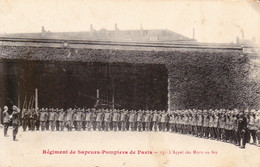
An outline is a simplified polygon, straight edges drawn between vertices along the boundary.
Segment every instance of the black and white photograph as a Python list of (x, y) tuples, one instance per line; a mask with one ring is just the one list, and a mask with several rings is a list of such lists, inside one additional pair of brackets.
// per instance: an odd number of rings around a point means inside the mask
[(0, 0), (0, 167), (139, 167), (260, 167), (260, 2), (256, 0), (211, 0), (99, 0)]

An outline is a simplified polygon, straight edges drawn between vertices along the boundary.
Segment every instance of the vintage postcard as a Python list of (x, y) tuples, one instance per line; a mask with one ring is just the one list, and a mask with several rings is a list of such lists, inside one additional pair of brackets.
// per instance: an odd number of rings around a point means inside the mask
[(138, 167), (260, 167), (260, 73), (260, 2), (256, 0), (247, 1), (241, 0), (116, 0), (0, 0), (0, 152), (0, 167)]

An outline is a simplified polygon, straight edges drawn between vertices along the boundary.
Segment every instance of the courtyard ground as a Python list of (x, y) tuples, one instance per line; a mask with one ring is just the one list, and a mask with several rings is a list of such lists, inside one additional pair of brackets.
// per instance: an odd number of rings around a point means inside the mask
[[(23, 132), (20, 127), (17, 137), (19, 141), (12, 141), (12, 127), (10, 127), (8, 133), (9, 137), (3, 137), (3, 127), (0, 127), (0, 167), (61, 167), (105, 167), (110, 166), (117, 167), (134, 167), (138, 166), (145, 167), (246, 167), (244, 166), (256, 167), (260, 167), (260, 148), (252, 145), (246, 145), (246, 149), (241, 149), (231, 144), (207, 139), (203, 139), (194, 137), (166, 132), (102, 132), (94, 131), (90, 132), (84, 131), (61, 132), (57, 131), (53, 132), (47, 131)], [(54, 151), (63, 151), (63, 154), (50, 154)]]

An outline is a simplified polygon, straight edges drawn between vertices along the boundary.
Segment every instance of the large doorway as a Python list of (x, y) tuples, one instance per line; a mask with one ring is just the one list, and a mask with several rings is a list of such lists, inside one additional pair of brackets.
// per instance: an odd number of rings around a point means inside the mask
[(114, 105), (113, 106), (118, 109), (133, 109), (137, 110), (141, 109), (154, 110), (163, 110), (167, 109), (167, 81), (168, 75), (165, 65), (155, 64), (139, 64), (117, 63), (103, 63), (69, 62), (32, 61), (7, 61), (8, 73), (7, 81), (10, 82), (7, 95), (9, 99), (15, 103), (19, 102), (20, 106), (28, 105), (33, 98), (35, 88), (39, 89), (38, 90), (39, 107), (70, 108), (70, 107), (91, 108), (96, 104), (97, 98), (97, 89), (99, 92), (99, 103)]

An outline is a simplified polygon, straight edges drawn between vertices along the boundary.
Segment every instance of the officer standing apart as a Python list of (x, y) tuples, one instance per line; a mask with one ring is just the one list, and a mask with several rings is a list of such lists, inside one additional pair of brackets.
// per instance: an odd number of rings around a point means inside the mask
[(246, 137), (245, 133), (246, 135), (247, 125), (247, 120), (245, 116), (243, 111), (241, 111), (239, 112), (238, 125), (238, 134), (239, 144), (240, 144), (242, 149), (244, 149), (246, 144)]
[(9, 124), (9, 119), (10, 121), (9, 117), (8, 108), (7, 106), (4, 106), (3, 116), (4, 130), (4, 136), (7, 137), (7, 135)]
[(12, 119), (13, 133), (13, 141), (16, 141), (16, 136), (18, 132), (19, 124), (19, 119), (20, 109), (18, 107), (14, 106), (13, 107)]

